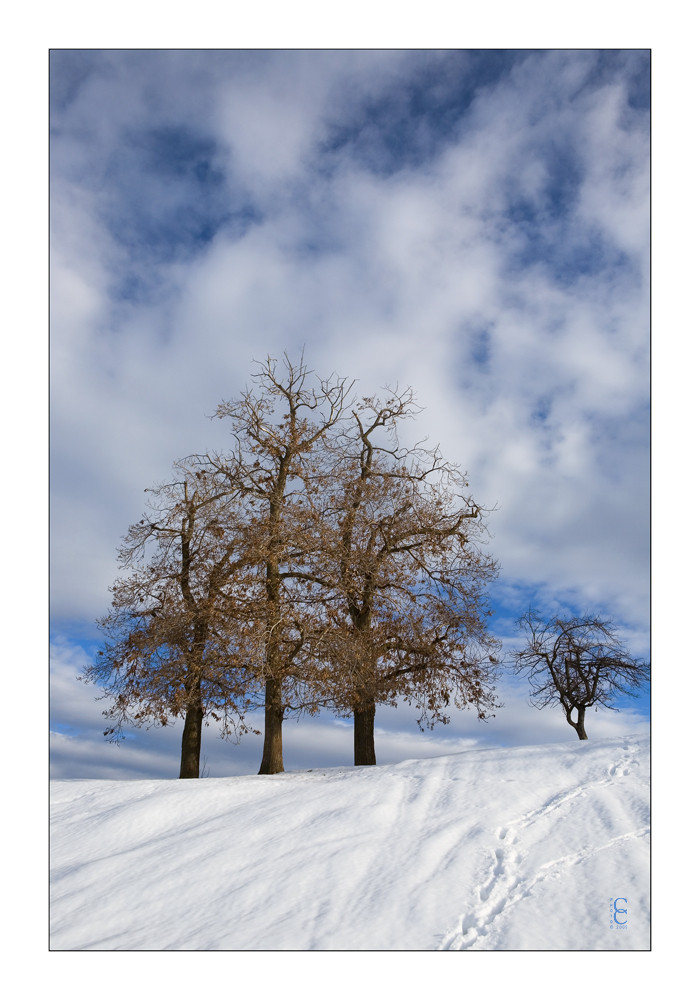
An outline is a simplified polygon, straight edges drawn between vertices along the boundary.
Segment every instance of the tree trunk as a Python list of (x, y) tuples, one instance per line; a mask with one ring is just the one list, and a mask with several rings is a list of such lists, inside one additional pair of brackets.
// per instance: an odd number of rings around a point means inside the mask
[(182, 738), (180, 778), (199, 778), (202, 725), (203, 719), (203, 710), (200, 698), (189, 706), (186, 712)]
[(282, 685), (279, 679), (271, 679), (266, 682), (265, 715), (264, 738), (263, 754), (259, 774), (275, 774), (283, 771), (282, 722), (283, 724), (284, 710), (282, 704)]
[(584, 725), (585, 707), (577, 707), (577, 718), (574, 722), (573, 715), (573, 706), (570, 707), (564, 706), (567, 722), (575, 729), (579, 739), (584, 740), (588, 740)]
[(376, 760), (374, 744), (374, 733), (375, 703), (368, 705), (354, 711), (354, 765), (376, 765)]

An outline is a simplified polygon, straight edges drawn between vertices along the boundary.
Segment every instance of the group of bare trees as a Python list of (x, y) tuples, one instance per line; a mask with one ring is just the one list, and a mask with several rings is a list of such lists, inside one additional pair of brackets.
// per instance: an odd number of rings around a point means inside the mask
[(344, 378), (323, 379), (286, 357), (280, 364), (271, 358), (259, 366), (253, 385), (237, 399), (219, 404), (215, 415), (230, 422), (232, 446), (226, 451), (191, 456), (175, 464), (172, 480), (152, 489), (145, 517), (130, 528), (120, 552), (122, 572), (112, 588), (112, 607), (100, 624), (106, 643), (84, 676), (102, 686), (110, 699), (108, 736), (118, 739), (123, 725), (166, 724), (175, 717), (184, 720), (180, 777), (198, 777), (202, 727), (209, 718), (235, 737), (246, 729), (250, 711), (264, 708), (264, 742), (260, 774), (283, 771), (282, 727), (289, 714), (327, 709), (354, 720), (355, 764), (375, 764), (374, 721), (376, 705), (395, 705), (401, 699), (415, 706), (421, 726), (447, 720), (447, 706), (473, 706), (482, 719), (497, 706), (493, 688), (498, 644), (488, 633), (485, 588), (498, 569), (484, 548), (484, 511), (470, 496), (465, 476), (434, 448), (402, 444), (399, 430), (418, 410), (410, 389), (357, 400)]
[[(147, 491), (150, 497), (144, 517), (129, 529), (119, 554), (122, 572), (113, 586), (111, 611), (99, 622), (106, 643), (83, 677), (100, 685), (111, 699), (106, 736), (119, 740), (125, 725), (167, 724), (173, 719), (183, 719), (180, 778), (199, 777), (202, 728), (210, 719), (235, 739), (248, 730), (248, 713), (265, 710), (261, 775), (283, 771), (282, 721), (290, 715), (327, 709), (354, 720), (354, 761), (358, 765), (376, 764), (374, 733), (375, 707), (406, 701), (416, 709), (421, 727), (448, 721), (447, 709), (472, 706), (483, 720), (498, 706), (494, 690), (499, 643), (487, 631), (486, 587), (498, 570), (485, 548), (484, 510), (470, 496), (465, 475), (435, 448), (402, 444), (400, 429), (418, 410), (411, 389), (357, 399), (344, 378), (324, 379), (286, 357), (260, 364), (252, 386), (237, 399), (219, 404), (215, 416), (230, 423), (232, 446), (226, 451), (190, 456), (176, 463), (172, 480)], [(613, 707), (617, 694), (633, 694), (649, 680), (649, 664), (629, 657), (612, 622), (596, 616), (545, 619), (532, 609), (519, 620), (526, 646), (509, 657), (516, 673), (527, 672), (534, 706), (559, 702), (580, 739), (586, 739), (585, 710), (592, 706)]]

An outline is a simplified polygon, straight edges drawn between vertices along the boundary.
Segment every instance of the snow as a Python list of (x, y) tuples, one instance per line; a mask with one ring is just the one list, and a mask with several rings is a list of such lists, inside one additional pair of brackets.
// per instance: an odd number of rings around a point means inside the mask
[(56, 950), (349, 950), (647, 950), (650, 946), (649, 859), (649, 739), (645, 734), (517, 748), (484, 749), (378, 767), (318, 769), (280, 774), (195, 780), (59, 780), (51, 782), (51, 949)]

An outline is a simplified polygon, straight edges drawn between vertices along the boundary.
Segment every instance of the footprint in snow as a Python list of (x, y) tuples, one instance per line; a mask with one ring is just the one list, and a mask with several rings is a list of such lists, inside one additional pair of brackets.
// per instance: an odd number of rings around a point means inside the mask
[(632, 768), (639, 768), (639, 762), (635, 760), (624, 760), (610, 766), (608, 772), (611, 777), (616, 777), (620, 775), (625, 776), (630, 775)]

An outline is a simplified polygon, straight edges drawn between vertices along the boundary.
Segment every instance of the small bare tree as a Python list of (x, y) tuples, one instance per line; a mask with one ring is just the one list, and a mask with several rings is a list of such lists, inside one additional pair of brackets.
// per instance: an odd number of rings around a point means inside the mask
[(617, 710), (613, 701), (620, 694), (636, 696), (638, 689), (650, 680), (650, 664), (642, 659), (635, 659), (630, 656), (620, 639), (613, 623), (598, 616), (543, 619), (536, 611), (530, 610), (517, 621), (527, 640), (526, 647), (512, 655), (515, 673), (527, 673), (531, 688), (531, 703), (539, 709), (558, 702), (562, 705), (567, 722), (574, 728), (580, 740), (588, 739), (585, 727), (585, 712), (588, 707), (599, 706)]

